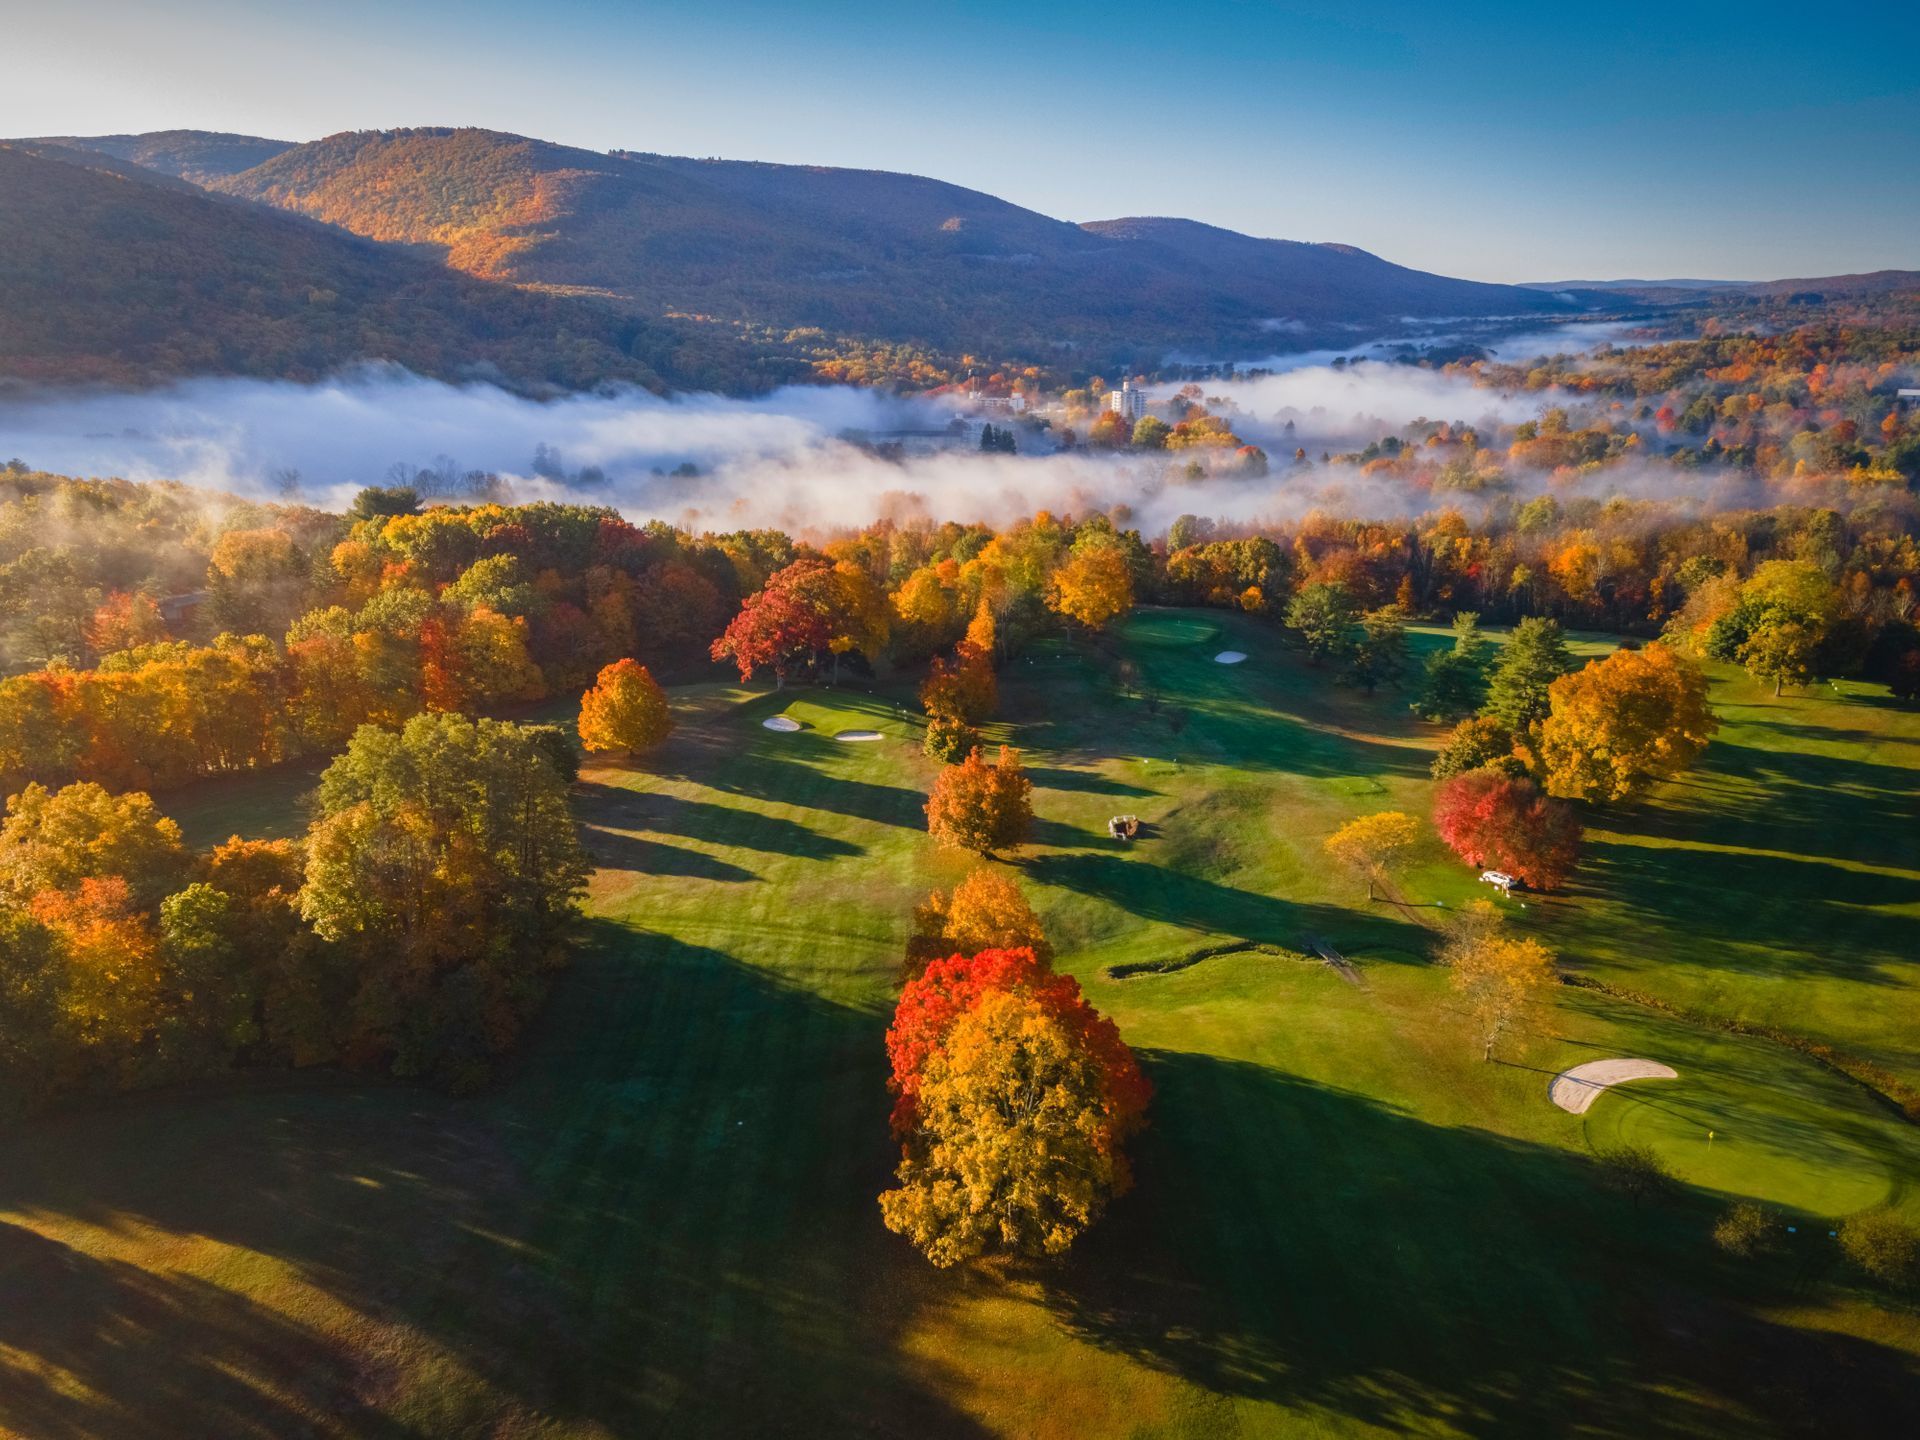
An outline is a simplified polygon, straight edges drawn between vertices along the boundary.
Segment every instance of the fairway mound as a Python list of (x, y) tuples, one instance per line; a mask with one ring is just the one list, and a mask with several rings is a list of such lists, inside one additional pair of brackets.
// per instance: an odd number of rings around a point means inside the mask
[(872, 742), (880, 740), (882, 736), (880, 732), (866, 729), (848, 729), (839, 731), (834, 734), (833, 739), (840, 742)]
[(1214, 658), (1216, 663), (1224, 665), (1237, 665), (1243, 662), (1248, 658), (1245, 653), (1233, 650), (1227, 650), (1218, 653)]
[(1105, 967), (1104, 974), (1111, 979), (1122, 980), (1141, 976), (1167, 974), (1186, 969), (1210, 959), (1232, 955), (1253, 954), (1313, 964), (1312, 958), (1298, 951), (1259, 942), (1232, 942), (1203, 947), (1162, 959), (1114, 964)]
[(792, 733), (800, 731), (803, 727), (801, 723), (786, 715), (777, 715), (766, 719), (762, 723), (764, 728), (781, 733)]
[(1612, 1085), (1630, 1080), (1648, 1078), (1677, 1078), (1677, 1071), (1663, 1063), (1637, 1058), (1618, 1058), (1588, 1062), (1554, 1076), (1549, 1088), (1549, 1097), (1555, 1105), (1572, 1114), (1584, 1114), (1599, 1094)]

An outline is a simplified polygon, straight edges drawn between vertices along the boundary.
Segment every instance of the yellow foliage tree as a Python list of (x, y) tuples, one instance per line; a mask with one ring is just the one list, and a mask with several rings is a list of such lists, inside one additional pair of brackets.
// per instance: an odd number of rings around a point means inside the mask
[(1524, 1014), (1551, 993), (1556, 977), (1554, 955), (1536, 940), (1511, 938), (1498, 933), (1497, 922), (1474, 916), (1443, 950), (1442, 959), (1449, 967), (1452, 986), (1467, 1002), (1483, 1046), (1483, 1061), (1490, 1060), (1495, 1042)]
[(1551, 795), (1604, 802), (1626, 797), (1689, 768), (1704, 750), (1718, 725), (1708, 705), (1706, 681), (1697, 666), (1657, 642), (1637, 651), (1623, 650), (1558, 679), (1549, 688), (1550, 713), (1543, 724), (1539, 751)]
[(1075, 549), (1053, 575), (1048, 585), (1046, 599), (1049, 608), (1096, 630), (1132, 608), (1134, 602), (1131, 573), (1124, 553), (1110, 545), (1100, 545)]
[(1357, 818), (1344, 825), (1324, 842), (1325, 852), (1337, 863), (1366, 877), (1370, 901), (1375, 895), (1375, 885), (1401, 864), (1419, 837), (1419, 824), (1413, 817), (1402, 812), (1382, 812)]
[(985, 866), (975, 869), (951, 893), (937, 890), (914, 913), (914, 933), (908, 944), (909, 959), (918, 963), (949, 954), (972, 955), (987, 949), (1029, 949), (1045, 963), (1053, 955), (1038, 918), (1012, 878)]
[(583, 747), (593, 752), (623, 750), (631, 755), (654, 748), (672, 732), (673, 722), (665, 694), (645, 666), (631, 659), (621, 659), (601, 669), (594, 686), (583, 695), (578, 730)]
[(995, 1251), (1034, 1256), (1059, 1255), (1101, 1214), (1108, 1199), (1129, 1183), (1125, 1160), (1113, 1141), (1100, 1060), (1028, 992), (1002, 990), (988, 993), (955, 1021), (943, 1047), (929, 1060), (917, 1096), (918, 1136), (898, 1170), (901, 1186), (879, 1197), (885, 1224), (913, 1242), (937, 1266), (946, 1267)]

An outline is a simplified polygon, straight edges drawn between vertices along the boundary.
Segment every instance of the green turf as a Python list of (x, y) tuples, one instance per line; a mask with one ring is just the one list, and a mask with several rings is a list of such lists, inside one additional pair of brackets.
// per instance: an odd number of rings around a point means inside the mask
[[(1048, 641), (1007, 667), (994, 737), (1021, 744), (1037, 781), (1038, 839), (1017, 868), (1070, 969), (1141, 1051), (1160, 1094), (1136, 1155), (1140, 1183), (1064, 1265), (936, 1274), (879, 1225), (873, 1198), (889, 1176), (882, 1038), (911, 904), (966, 868), (927, 845), (921, 808), (931, 774), (903, 685), (889, 692), (677, 688), (680, 731), (645, 771), (590, 767), (578, 803), (596, 864), (583, 947), (512, 1077), (473, 1101), (299, 1075), (135, 1101), (40, 1126), (0, 1145), (0, 1428), (40, 1435), (1211, 1435), (1886, 1433), (1889, 1399), (1920, 1396), (1920, 1325), (1845, 1283), (1821, 1220), (1887, 1198), (1920, 1220), (1920, 1135), (1852, 1083), (1786, 1050), (1573, 989), (1485, 1065), (1429, 951), (1431, 922), (1485, 888), (1432, 843), (1400, 885), (1411, 906), (1376, 905), (1321, 859), (1319, 840), (1356, 812), (1427, 808), (1435, 730), (1408, 715), (1404, 696), (1340, 691), (1245, 616), (1148, 611), (1122, 628), (1115, 653)], [(1734, 900), (1694, 913), (1721, 822), (1679, 788), (1608, 822), (1582, 890), (1511, 913), (1595, 973), (1679, 998), (1757, 1007), (1782, 975), (1808, 983), (1808, 1026), (1913, 1034), (1911, 974), (1889, 953), (1868, 974), (1822, 969), (1807, 938), (1899, 948), (1899, 894), (1821, 895), (1837, 846), (1856, 864), (1903, 865), (1891, 804), (1861, 808), (1845, 837), (1808, 829), (1805, 904), (1825, 920), (1757, 938)], [(1710, 751), (1707, 777), (1735, 776), (1750, 816), (1807, 804), (1819, 779), (1868, 774), (1920, 734), (1912, 713), (1874, 708), (1870, 731), (1846, 703), (1772, 711), (1820, 734), (1730, 726), (1775, 738), (1766, 765)], [(168, 800), (197, 837), (284, 829), (302, 782), (266, 778)], [(1625, 1053), (1671, 1060), (1683, 1077), (1603, 1096), (1584, 1119), (1547, 1104), (1550, 1075), (1582, 1060)], [(1742, 1196), (1793, 1207), (1801, 1231), (1781, 1254), (1739, 1266), (1706, 1241), (1720, 1207)], [(1592, 1150), (1624, 1139), (1656, 1145), (1688, 1184), (1676, 1201), (1641, 1206), (1598, 1185)], [(1302, 959), (1244, 950), (1169, 973), (1110, 979), (1106, 967), (1240, 941), (1295, 951), (1315, 940), (1355, 958), (1362, 985)], [(1687, 881), (1624, 892), (1612, 834), (1677, 855)], [(1105, 817), (1126, 811), (1147, 822), (1131, 847), (1106, 839)], [(1699, 1154), (1692, 1128), (1724, 1119), (1727, 1147)], [(784, 711), (807, 728), (779, 735), (760, 722)], [(1767, 960), (1714, 966), (1735, 942)], [(884, 734), (870, 745), (830, 739), (855, 727)]]

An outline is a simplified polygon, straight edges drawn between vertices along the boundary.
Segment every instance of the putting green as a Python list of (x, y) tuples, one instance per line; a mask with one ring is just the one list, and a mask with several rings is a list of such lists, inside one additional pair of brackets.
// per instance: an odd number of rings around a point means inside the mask
[(1909, 1162), (1891, 1151), (1886, 1127), (1877, 1115), (1850, 1115), (1792, 1088), (1778, 1088), (1683, 1072), (1678, 1079), (1613, 1087), (1595, 1099), (1585, 1118), (1587, 1138), (1598, 1152), (1629, 1144), (1649, 1147), (1663, 1159), (1680, 1180), (1700, 1187), (1828, 1218), (1840, 1217), (1898, 1199), (1897, 1168)]
[(1188, 615), (1160, 612), (1137, 613), (1126, 622), (1123, 629), (1124, 638), (1129, 644), (1157, 646), (1187, 646), (1211, 641), (1221, 633), (1221, 626), (1213, 621)]

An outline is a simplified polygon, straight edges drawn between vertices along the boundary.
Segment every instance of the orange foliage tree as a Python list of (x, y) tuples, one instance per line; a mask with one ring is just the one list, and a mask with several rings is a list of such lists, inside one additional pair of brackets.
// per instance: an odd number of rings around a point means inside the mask
[(1046, 600), (1050, 608), (1096, 630), (1132, 608), (1134, 601), (1132, 575), (1125, 555), (1112, 544), (1078, 545), (1056, 572), (1049, 583)]
[(922, 963), (936, 956), (956, 953), (970, 954), (989, 949), (1019, 949), (1033, 952), (1042, 962), (1051, 960), (1051, 948), (1035, 914), (1013, 879), (986, 866), (973, 870), (951, 893), (937, 889), (914, 912), (914, 931), (908, 942), (909, 961)]
[(1622, 650), (1554, 681), (1549, 689), (1550, 712), (1542, 727), (1540, 753), (1551, 795), (1603, 802), (1623, 798), (1688, 769), (1705, 749), (1718, 725), (1708, 705), (1706, 680), (1696, 665), (1656, 642), (1639, 651)]
[(645, 666), (630, 658), (618, 660), (602, 669), (594, 686), (582, 696), (578, 730), (583, 747), (592, 752), (623, 750), (630, 755), (653, 749), (672, 732), (673, 722), (666, 695)]
[(943, 847), (964, 849), (988, 856), (1000, 848), (1016, 848), (1023, 843), (1032, 823), (1031, 785), (1020, 764), (1017, 751), (1002, 745), (996, 763), (989, 767), (976, 746), (961, 764), (947, 767), (937, 776), (926, 809), (930, 833)]

